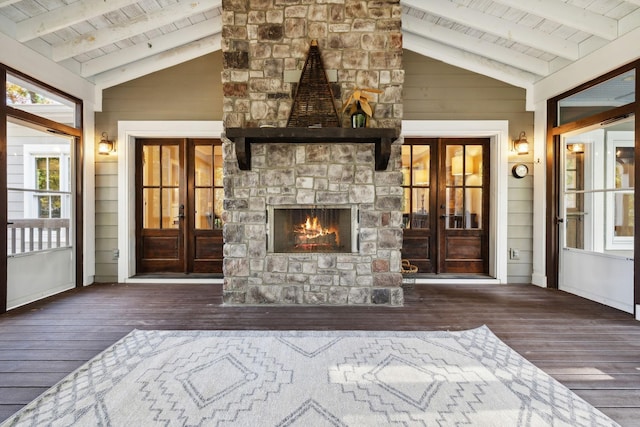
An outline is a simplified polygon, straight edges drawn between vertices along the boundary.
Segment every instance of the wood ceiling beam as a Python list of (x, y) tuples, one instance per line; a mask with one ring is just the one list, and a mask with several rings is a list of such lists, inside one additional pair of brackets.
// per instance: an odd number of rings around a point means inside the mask
[(575, 6), (556, 0), (493, 0), (497, 2), (508, 6), (549, 20), (605, 39), (610, 41), (618, 38), (618, 22), (614, 19), (595, 13), (580, 7)]
[(88, 77), (105, 72), (111, 69), (118, 68), (137, 61), (181, 46), (209, 36), (221, 33), (222, 28), (221, 17), (219, 16), (212, 19), (200, 22), (200, 23), (151, 39), (146, 43), (142, 43), (107, 54), (85, 62), (81, 66), (81, 76)]
[(403, 29), (419, 36), (426, 38), (463, 50), (473, 53), (481, 52), (484, 57), (524, 70), (542, 77), (549, 74), (549, 66), (548, 62), (521, 53), (478, 38), (466, 35), (457, 31), (436, 25), (425, 25), (423, 20), (410, 16), (402, 16), (402, 23)]
[(544, 33), (495, 16), (445, 1), (424, 2), (424, 0), (401, 0), (404, 5), (429, 14), (434, 14), (456, 23), (521, 44), (571, 60), (577, 60), (580, 56), (580, 50), (577, 43)]
[(22, 21), (16, 24), (16, 39), (21, 42), (25, 42), (73, 25), (127, 6), (136, 3), (138, 0), (84, 0), (43, 13)]
[(144, 33), (165, 25), (169, 25), (182, 19), (186, 19), (191, 16), (221, 6), (221, 0), (191, 0), (186, 3), (177, 3), (159, 10), (153, 13), (145, 14), (131, 20), (125, 25), (114, 25), (87, 33), (53, 46), (52, 51), (52, 59), (57, 62), (96, 49), (109, 45), (130, 37)]

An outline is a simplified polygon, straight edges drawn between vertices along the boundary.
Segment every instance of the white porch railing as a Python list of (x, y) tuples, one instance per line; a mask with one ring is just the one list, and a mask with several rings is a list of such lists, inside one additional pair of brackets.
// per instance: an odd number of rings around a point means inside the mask
[(70, 246), (70, 223), (69, 219), (14, 219), (8, 221), (7, 229), (8, 256), (25, 253), (66, 247)]

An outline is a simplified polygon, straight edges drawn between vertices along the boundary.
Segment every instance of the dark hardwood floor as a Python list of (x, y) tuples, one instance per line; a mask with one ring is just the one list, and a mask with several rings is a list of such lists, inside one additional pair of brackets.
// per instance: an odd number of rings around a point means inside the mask
[(485, 324), (506, 343), (528, 359), (624, 426), (640, 426), (640, 323), (630, 315), (562, 292), (525, 285), (418, 285), (406, 292), (406, 302), (403, 308), (368, 307), (280, 307), (274, 306), (240, 307), (221, 306), (222, 285), (184, 284), (98, 284), (82, 289), (73, 290), (21, 308), (0, 316), (0, 421), (5, 419), (72, 371), (134, 329), (308, 329), (401, 330), (456, 330), (473, 328)]

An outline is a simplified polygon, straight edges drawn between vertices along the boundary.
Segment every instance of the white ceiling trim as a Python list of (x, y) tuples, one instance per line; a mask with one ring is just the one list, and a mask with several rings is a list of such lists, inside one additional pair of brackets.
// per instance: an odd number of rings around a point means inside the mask
[(102, 15), (135, 3), (139, 0), (84, 0), (38, 15), (20, 22), (16, 24), (16, 39), (23, 42), (51, 33), (97, 16)]
[[(622, 18), (619, 22), (619, 34), (623, 35), (639, 27), (640, 27), (640, 8)], [(640, 0), (636, 0), (638, 5), (640, 5)]]
[(579, 60), (572, 63), (535, 83), (535, 89), (532, 94), (534, 103), (544, 103), (549, 99), (567, 90), (567, 82), (571, 82), (569, 87), (575, 87), (587, 82), (630, 62), (640, 59), (639, 51), (628, 48), (635, 45), (640, 38), (640, 27), (633, 31), (623, 35), (600, 49)]
[(470, 52), (482, 52), (483, 56), (541, 76), (545, 76), (549, 74), (549, 63), (507, 48), (496, 45), (478, 38), (469, 36), (459, 32), (435, 25), (425, 26), (423, 21), (411, 16), (403, 16), (403, 29), (417, 35)]
[(164, 8), (153, 13), (143, 15), (131, 20), (125, 25), (114, 25), (87, 33), (62, 43), (53, 46), (52, 53), (52, 59), (57, 62), (122, 40), (157, 28), (208, 10), (220, 6), (220, 0), (191, 0), (188, 4), (180, 3)]
[(550, 20), (572, 28), (610, 40), (614, 40), (618, 35), (618, 25), (617, 20), (594, 13), (582, 8), (570, 5), (561, 1), (555, 0), (492, 0), (497, 2)]
[[(537, 31), (507, 20), (489, 15), (475, 10), (459, 7), (447, 1), (432, 2), (425, 6), (424, 0), (403, 0), (402, 4), (429, 14), (433, 13), (449, 20), (499, 37), (526, 45), (542, 51), (547, 51), (564, 58), (575, 60), (579, 58), (579, 47), (577, 43)], [(402, 19), (408, 16), (404, 14)]]
[(88, 61), (82, 64), (81, 76), (86, 77), (90, 77), (107, 71), (111, 69), (122, 67), (129, 63), (133, 63), (141, 59), (155, 55), (181, 46), (203, 38), (221, 33), (222, 24), (219, 16), (210, 20), (204, 21), (194, 25), (150, 40), (145, 44), (138, 44)]
[(14, 4), (22, 0), (0, 0), (0, 7), (4, 7), (7, 6)]
[(433, 41), (419, 36), (412, 33), (404, 32), (403, 39), (405, 48), (420, 54), (446, 63), (461, 68), (496, 79), (521, 88), (530, 89), (538, 76), (523, 70), (495, 61), (489, 60), (482, 56)]
[(95, 76), (95, 83), (97, 91), (100, 92), (105, 89), (176, 65), (189, 61), (221, 49), (221, 34), (216, 34), (158, 54), (141, 60), (100, 74)]

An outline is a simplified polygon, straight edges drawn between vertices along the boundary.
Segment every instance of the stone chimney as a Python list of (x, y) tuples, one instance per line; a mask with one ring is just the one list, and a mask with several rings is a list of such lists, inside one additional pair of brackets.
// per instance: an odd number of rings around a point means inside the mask
[[(256, 127), (262, 125), (285, 126), (291, 109), (293, 95), (312, 40), (317, 40), (325, 67), (330, 77), (337, 108), (341, 107), (343, 100), (353, 88), (373, 88), (383, 90), (382, 94), (373, 94), (374, 114), (369, 127), (400, 129), (403, 112), (401, 92), (404, 79), (402, 60), (401, 6), (398, 0), (223, 0), (223, 40), (224, 70), (222, 74), (224, 93), (224, 125), (231, 128)], [(348, 118), (344, 117), (342, 126), (348, 126)]]
[[(224, 304), (312, 304), (401, 306), (403, 302), (401, 265), (403, 193), (399, 143), (392, 143), (400, 132), (403, 110), (401, 93), (404, 77), (402, 62), (401, 6), (399, 0), (223, 0), (223, 55), (224, 121), (226, 132), (223, 138), (224, 179)], [(286, 128), (294, 97), (312, 40), (316, 40), (338, 112), (353, 88), (374, 88), (383, 92), (372, 96), (373, 115), (367, 129), (351, 129), (348, 114), (340, 114), (342, 127), (324, 128)], [(278, 210), (314, 210), (333, 209), (339, 211), (351, 234), (350, 244), (333, 253), (317, 252), (291, 253), (274, 249), (274, 240), (279, 233), (273, 219)]]

